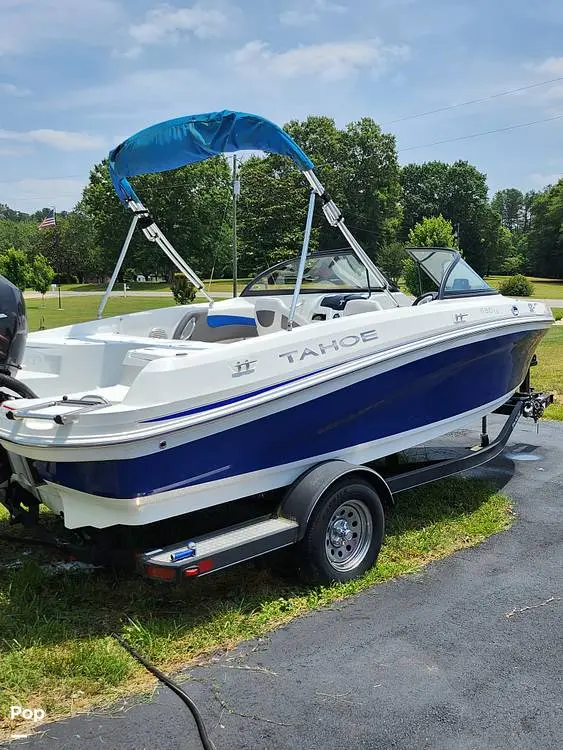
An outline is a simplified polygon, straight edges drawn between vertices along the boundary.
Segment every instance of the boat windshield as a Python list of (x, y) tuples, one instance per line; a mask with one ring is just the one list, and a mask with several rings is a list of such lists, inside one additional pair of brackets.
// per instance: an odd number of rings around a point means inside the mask
[[(314, 254), (307, 258), (300, 293), (317, 293), (323, 291), (331, 292), (337, 290), (341, 292), (382, 291), (382, 285), (350, 249)], [(299, 258), (281, 262), (259, 275), (247, 285), (241, 295), (245, 296), (272, 294), (288, 294), (293, 293), (297, 277), (299, 262)]]
[(472, 295), (498, 294), (497, 290), (492, 288), (466, 263), (457, 251), (446, 248), (407, 248), (409, 253), (425, 273), (436, 285), (440, 292), (439, 297)]

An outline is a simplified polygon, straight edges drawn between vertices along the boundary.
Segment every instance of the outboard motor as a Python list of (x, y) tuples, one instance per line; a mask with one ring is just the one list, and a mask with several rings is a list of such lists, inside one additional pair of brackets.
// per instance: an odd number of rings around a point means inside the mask
[(21, 290), (4, 277), (0, 275), (0, 374), (15, 377), (22, 363), (25, 348), (27, 333), (27, 323), (24, 299)]
[[(0, 275), (0, 403), (20, 397), (25, 398), (37, 398), (36, 394), (16, 377), (24, 356), (27, 334), (27, 323), (24, 299), (21, 290), (4, 277)], [(38, 502), (34, 496), (15, 482), (11, 481), (12, 468), (7, 454), (3, 447), (0, 447), (0, 502), (9, 510), (11, 522), (36, 523), (38, 515)]]

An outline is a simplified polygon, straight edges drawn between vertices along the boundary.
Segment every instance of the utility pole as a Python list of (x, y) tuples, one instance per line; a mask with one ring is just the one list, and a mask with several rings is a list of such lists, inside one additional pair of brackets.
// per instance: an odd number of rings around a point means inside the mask
[(237, 247), (237, 201), (240, 194), (240, 182), (238, 178), (237, 165), (237, 156), (233, 154), (233, 202), (232, 225), (232, 251), (233, 257), (232, 261), (233, 269), (233, 284), (232, 289), (233, 297), (237, 297), (237, 280), (238, 270)]

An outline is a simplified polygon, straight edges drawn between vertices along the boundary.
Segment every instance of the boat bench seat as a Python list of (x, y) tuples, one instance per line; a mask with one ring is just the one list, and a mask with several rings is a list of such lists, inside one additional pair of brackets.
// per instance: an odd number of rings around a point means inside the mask
[(344, 315), (347, 316), (368, 312), (381, 311), (383, 308), (381, 304), (377, 301), (372, 299), (363, 299), (357, 298), (355, 299), (351, 299), (347, 301), (344, 310)]

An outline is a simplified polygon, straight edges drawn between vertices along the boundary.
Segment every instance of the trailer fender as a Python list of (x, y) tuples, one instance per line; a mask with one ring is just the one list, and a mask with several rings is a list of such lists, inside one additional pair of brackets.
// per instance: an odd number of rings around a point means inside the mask
[(335, 459), (324, 462), (315, 466), (299, 477), (288, 490), (278, 509), (279, 515), (286, 518), (297, 521), (299, 528), (298, 540), (303, 538), (310, 518), (317, 504), (326, 491), (337, 481), (347, 476), (361, 478), (373, 486), (385, 508), (391, 507), (394, 503), (393, 495), (387, 483), (382, 476), (372, 469), (366, 466), (351, 464), (342, 460)]

